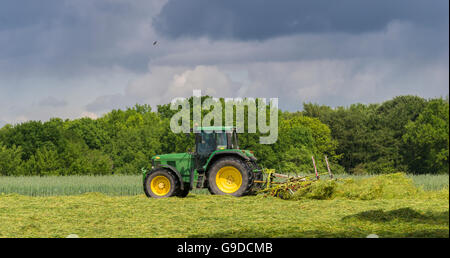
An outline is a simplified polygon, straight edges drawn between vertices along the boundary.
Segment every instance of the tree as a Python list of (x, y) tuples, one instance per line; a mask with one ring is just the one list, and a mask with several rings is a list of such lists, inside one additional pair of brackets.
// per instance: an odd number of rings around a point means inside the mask
[(406, 132), (403, 138), (406, 145), (410, 148), (407, 157), (410, 170), (415, 173), (449, 173), (449, 103), (441, 99), (436, 99), (430, 101), (422, 113), (418, 117), (416, 121), (411, 121), (405, 126)]
[[(328, 156), (333, 171), (344, 171), (359, 173), (387, 173), (401, 171), (420, 173), (448, 173), (449, 138), (448, 119), (448, 98), (428, 100), (415, 96), (399, 96), (379, 104), (354, 104), (347, 107), (332, 108), (324, 105), (305, 103), (303, 111), (292, 112), (277, 110), (279, 115), (278, 120), (279, 129), (278, 140), (275, 144), (268, 145), (259, 143), (262, 132), (248, 133), (248, 121), (258, 120), (248, 114), (248, 106), (244, 115), (244, 126), (246, 131), (239, 135), (239, 148), (253, 150), (261, 166), (278, 169), (284, 172), (306, 171), (313, 172), (311, 156), (315, 156), (319, 170), (327, 170), (323, 160), (324, 154)], [(183, 133), (175, 134), (170, 129), (170, 118), (178, 111), (170, 109), (170, 104), (159, 105), (157, 112), (153, 112), (149, 105), (137, 105), (129, 108), (114, 110), (97, 119), (84, 118), (64, 121), (58, 118), (53, 118), (46, 122), (30, 121), (15, 125), (6, 125), (0, 129), (0, 175), (59, 175), (90, 174), (95, 175), (116, 173), (137, 174), (142, 167), (148, 166), (153, 155), (164, 153), (185, 152), (194, 146), (194, 136), (186, 137)], [(249, 99), (244, 99), (245, 104), (258, 104)], [(194, 99), (190, 98), (188, 103), (193, 104)], [(223, 125), (226, 115), (222, 113)], [(203, 110), (202, 116), (210, 111)], [(209, 96), (202, 96), (202, 102)], [(218, 99), (224, 105), (224, 99)], [(267, 106), (266, 115), (270, 111)], [(233, 118), (234, 126), (237, 118)]]
[[(403, 159), (410, 151), (409, 146), (405, 145), (402, 139), (403, 135), (406, 133), (405, 126), (410, 122), (416, 120), (419, 115), (424, 109), (427, 104), (426, 100), (420, 97), (408, 95), (406, 96), (399, 96), (384, 102), (375, 110), (374, 120), (371, 126), (371, 131), (375, 132), (373, 138), (374, 144), (373, 155), (371, 161), (376, 162), (375, 167), (390, 167), (403, 171), (407, 170), (407, 162)], [(387, 172), (394, 172), (393, 170), (383, 169)], [(384, 165), (380, 165), (380, 163), (388, 163)]]
[(23, 175), (25, 171), (23, 169), (23, 163), (21, 158), (22, 156), (22, 148), (15, 145), (14, 145), (10, 148), (8, 148), (0, 142), (0, 175), (4, 176), (19, 175)]
[(304, 104), (304, 109), (302, 113), (307, 116), (316, 117), (331, 129), (332, 138), (337, 141), (336, 154), (342, 158), (338, 161), (347, 171), (352, 172), (356, 169), (358, 172), (365, 171), (371, 173), (389, 173), (397, 171), (409, 171), (411, 166), (408, 164), (407, 157), (411, 153), (410, 146), (405, 143), (402, 138), (406, 131), (405, 126), (410, 122), (416, 120), (427, 104), (425, 99), (415, 96), (408, 95), (406, 96), (399, 96), (379, 104), (354, 104), (347, 107), (338, 107), (333, 109), (327, 106), (321, 106), (309, 103)]
[(110, 141), (110, 138), (107, 131), (105, 130), (105, 126), (99, 121), (88, 118), (83, 118), (71, 121), (67, 121), (65, 126), (64, 126), (67, 131), (72, 132), (82, 138), (87, 145), (91, 149), (99, 149)]
[(45, 176), (54, 175), (59, 175), (63, 173), (62, 169), (63, 167), (61, 163), (60, 157), (57, 152), (54, 148), (43, 147), (39, 148), (34, 156), (34, 163), (35, 173), (39, 175)]

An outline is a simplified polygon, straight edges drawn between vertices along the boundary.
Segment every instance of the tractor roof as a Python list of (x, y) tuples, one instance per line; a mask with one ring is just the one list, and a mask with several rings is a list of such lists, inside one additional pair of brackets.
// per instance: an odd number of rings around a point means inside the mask
[(202, 127), (195, 127), (195, 131), (231, 131), (235, 128), (232, 126), (206, 126)]

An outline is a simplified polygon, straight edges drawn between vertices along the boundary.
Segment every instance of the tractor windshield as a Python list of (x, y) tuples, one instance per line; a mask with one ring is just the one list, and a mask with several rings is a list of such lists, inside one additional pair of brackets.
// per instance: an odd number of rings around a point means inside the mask
[(197, 144), (197, 153), (201, 155), (208, 155), (216, 149), (216, 143), (215, 134), (204, 132), (202, 132), (200, 136), (199, 142)]
[(227, 137), (226, 133), (222, 132), (224, 133), (217, 133), (216, 136), (216, 142), (217, 146), (221, 146), (226, 147), (228, 146), (227, 141)]
[(236, 131), (223, 131), (225, 132), (220, 132), (216, 134), (216, 139), (217, 147), (223, 147), (229, 149), (239, 149), (238, 144)]

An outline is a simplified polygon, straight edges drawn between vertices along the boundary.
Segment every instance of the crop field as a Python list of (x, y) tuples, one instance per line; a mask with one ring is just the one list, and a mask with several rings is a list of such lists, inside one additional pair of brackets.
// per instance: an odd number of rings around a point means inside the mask
[[(290, 200), (283, 200), (275, 197), (259, 195), (238, 198), (226, 196), (214, 196), (200, 192), (192, 192), (185, 198), (149, 199), (142, 194), (140, 177), (136, 176), (104, 177), (0, 178), (0, 228), (0, 237), (65, 237), (71, 234), (76, 234), (80, 237), (197, 237), (201, 238), (220, 237), (365, 237), (370, 234), (377, 234), (380, 238), (403, 237), (449, 237), (449, 201), (448, 176), (403, 178), (399, 176), (375, 177), (355, 177), (332, 188), (327, 184)], [(323, 189), (327, 189), (326, 195), (321, 194)], [(85, 194), (85, 191), (97, 191)]]
[[(0, 176), (0, 194), (17, 194), (33, 196), (43, 196), (76, 195), (92, 192), (97, 192), (112, 196), (122, 196), (139, 195), (143, 193), (142, 179), (142, 175), (117, 175), (113, 176), (57, 176), (41, 177), (37, 176), (19, 177), (10, 177)], [(439, 190), (445, 188), (449, 188), (449, 175), (408, 175), (416, 186), (425, 190)], [(369, 176), (337, 175), (336, 178), (352, 178), (357, 180), (372, 177)], [(207, 190), (193, 190), (197, 194), (210, 194)]]

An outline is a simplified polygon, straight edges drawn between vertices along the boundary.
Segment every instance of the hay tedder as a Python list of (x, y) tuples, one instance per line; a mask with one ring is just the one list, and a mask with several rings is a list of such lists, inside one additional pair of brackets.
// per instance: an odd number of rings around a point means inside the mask
[[(166, 154), (153, 156), (151, 167), (142, 168), (144, 193), (149, 197), (160, 198), (175, 196), (183, 197), (187, 196), (190, 190), (195, 189), (207, 188), (211, 194), (241, 196), (261, 193), (281, 197), (292, 194), (300, 188), (309, 186), (319, 179), (321, 175), (317, 171), (314, 157), (312, 157), (315, 172), (314, 176), (291, 176), (277, 173), (272, 169), (263, 169), (257, 164), (257, 160), (252, 151), (239, 149), (236, 130), (232, 127), (197, 127), (194, 132), (195, 138), (195, 150), (191, 152)], [(329, 178), (333, 177), (326, 158)]]

